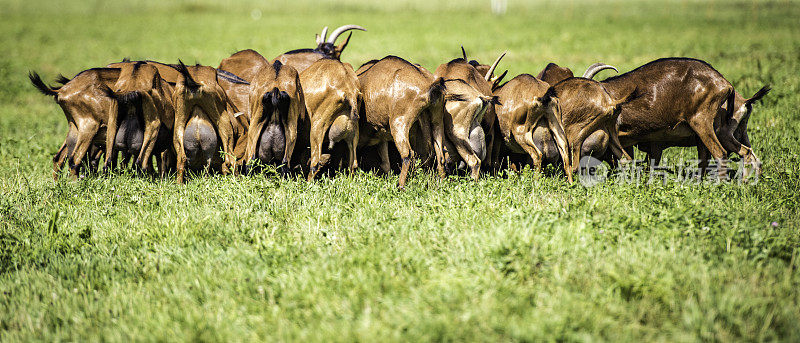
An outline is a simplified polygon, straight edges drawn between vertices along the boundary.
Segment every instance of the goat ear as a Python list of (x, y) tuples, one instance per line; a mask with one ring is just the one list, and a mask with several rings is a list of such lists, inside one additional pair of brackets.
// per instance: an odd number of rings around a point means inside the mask
[(344, 41), (340, 45), (336, 47), (336, 50), (337, 54), (341, 54), (341, 53), (346, 47), (347, 46), (352, 35), (352, 32), (350, 32)]
[(750, 98), (746, 100), (746, 104), (752, 104), (757, 101), (762, 99), (765, 95), (769, 93), (771, 89), (771, 85), (765, 85)]

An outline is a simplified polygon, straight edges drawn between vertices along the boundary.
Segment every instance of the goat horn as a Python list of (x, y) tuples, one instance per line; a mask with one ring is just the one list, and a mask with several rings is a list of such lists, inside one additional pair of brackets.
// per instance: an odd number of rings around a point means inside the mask
[(464, 48), (462, 44), (461, 46), (462, 56), (464, 60), (467, 60), (467, 56)]
[(328, 28), (327, 26), (322, 29), (319, 39), (318, 44), (325, 42), (327, 34)]
[(611, 69), (615, 71), (616, 72), (618, 72), (617, 68), (613, 66), (601, 63), (595, 63), (591, 65), (590, 65), (584, 73), (582, 77), (584, 78), (591, 79), (598, 73), (603, 70), (607, 69)]
[(366, 29), (360, 26), (356, 25), (344, 25), (334, 30), (326, 41), (328, 43), (335, 43), (336, 39), (343, 33), (349, 30), (356, 30), (367, 31)]
[(500, 61), (506, 54), (508, 52), (504, 52), (496, 59), (484, 77), (486, 81), (490, 81), (493, 73)]

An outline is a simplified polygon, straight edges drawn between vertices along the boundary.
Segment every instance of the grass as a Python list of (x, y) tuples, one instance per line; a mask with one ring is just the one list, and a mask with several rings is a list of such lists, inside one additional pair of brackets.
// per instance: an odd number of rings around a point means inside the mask
[[(5, 0), (0, 27), (0, 197), (0, 341), (357, 341), (800, 341), (799, 205), (800, 63), (800, 2), (786, 1), (552, 2), (510, 3), (506, 16), (491, 16), (484, 1), (445, 2), (412, 0), (367, 4), (352, 0), (319, 4), (305, 0), (272, 3), (192, 1), (62, 2)], [(454, 176), (442, 181), (422, 171), (414, 174), (405, 192), (395, 190), (396, 176), (385, 178), (362, 172), (309, 183), (299, 180), (282, 180), (266, 175), (193, 179), (186, 185), (121, 176), (52, 182), (49, 161), (67, 133), (64, 116), (52, 100), (37, 94), (25, 79), (29, 69), (41, 72), (47, 79), (120, 60), (125, 57), (215, 64), (238, 49), (253, 48), (270, 57), (294, 48), (310, 46), (322, 25), (363, 24), (370, 32), (356, 32), (342, 59), (354, 65), (391, 53), (432, 68), (458, 55), (462, 43), (472, 58), (491, 62), (503, 49), (510, 52), (501, 65), (513, 74), (537, 72), (552, 60), (578, 71), (597, 60), (628, 70), (661, 56), (690, 56), (708, 60), (747, 96), (768, 82), (774, 89), (755, 110), (749, 128), (755, 151), (765, 164), (758, 184), (620, 184), (609, 182), (590, 188), (529, 172), (504, 178), (487, 176), (476, 182)], [(667, 160), (695, 157), (693, 149), (669, 149)]]

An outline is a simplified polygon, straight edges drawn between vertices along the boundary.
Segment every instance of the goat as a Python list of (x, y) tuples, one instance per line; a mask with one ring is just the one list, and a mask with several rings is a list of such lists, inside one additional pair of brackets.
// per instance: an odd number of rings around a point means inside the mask
[(243, 160), (248, 161), (257, 159), (264, 163), (274, 163), (283, 165), (281, 170), (285, 172), (291, 169), (294, 151), (299, 136), (301, 140), (301, 146), (307, 146), (309, 123), (303, 91), (297, 71), (290, 66), (284, 66), (277, 60), (273, 65), (267, 64), (258, 71), (251, 82), (252, 90), (250, 97), (250, 111), (251, 115), (248, 132), (246, 152)]
[(428, 116), (420, 123), (421, 133), (430, 141), (430, 132), (432, 128), (437, 170), (444, 177), (444, 156), (443, 151), (444, 141), (443, 119), (445, 85), (444, 80), (440, 77), (434, 79), (430, 73), (399, 57), (388, 56), (372, 63), (368, 62), (368, 68), (361, 67), (358, 76), (363, 97), (364, 109), (361, 118), (359, 146), (380, 145), (381, 169), (386, 173), (390, 172), (388, 149), (388, 142), (393, 140), (402, 159), (402, 166), (398, 183), (399, 188), (404, 189), (415, 155), (412, 145), (412, 141), (419, 138), (410, 136), (412, 126), (424, 115)]
[[(168, 138), (171, 134), (174, 122), (173, 88), (161, 78), (157, 68), (151, 64), (143, 62), (136, 62), (123, 65), (118, 79), (113, 88), (107, 88), (107, 94), (112, 100), (108, 113), (109, 118), (107, 124), (105, 169), (110, 168), (112, 160), (117, 156), (114, 152), (119, 118), (128, 123), (132, 123), (141, 119), (144, 127), (126, 131), (142, 131), (141, 141), (129, 145), (140, 145), (140, 150), (136, 152), (136, 167), (146, 171), (150, 170), (151, 155), (154, 150), (159, 153), (169, 148)], [(164, 175), (164, 164), (162, 159), (160, 174)]]
[(39, 75), (34, 72), (29, 73), (30, 81), (42, 94), (53, 97), (62, 109), (68, 122), (68, 132), (64, 142), (53, 159), (53, 178), (58, 179), (58, 173), (68, 159), (71, 176), (76, 179), (79, 175), (80, 167), (82, 162), (93, 143), (100, 145), (105, 144), (105, 132), (100, 129), (105, 127), (108, 121), (108, 110), (111, 105), (112, 99), (107, 96), (106, 90), (117, 82), (120, 74), (120, 68), (93, 68), (81, 72), (70, 80), (62, 77), (59, 79), (65, 83), (60, 87), (52, 87), (45, 84)]
[(573, 77), (564, 80), (549, 88), (542, 98), (543, 102), (552, 101), (557, 97), (557, 107), (560, 113), (570, 152), (569, 160), (564, 160), (565, 164), (571, 163), (573, 172), (578, 171), (581, 155), (586, 154), (581, 150), (586, 140), (592, 136), (598, 131), (607, 136), (612, 153), (619, 159), (630, 160), (630, 155), (623, 149), (616, 124), (622, 105), (629, 101), (635, 95), (631, 93), (610, 93), (602, 83), (590, 79)]
[(756, 173), (760, 173), (760, 161), (752, 151), (746, 129), (753, 102), (759, 100), (769, 92), (769, 86), (765, 86), (750, 99), (746, 99), (736, 93), (731, 83), (707, 62), (689, 58), (665, 58), (650, 62), (632, 71), (604, 80), (603, 85), (612, 94), (632, 92), (636, 97), (622, 106), (618, 125), (622, 144), (627, 147), (635, 145), (644, 146), (655, 145), (656, 149), (648, 149), (652, 157), (660, 157), (660, 151), (667, 147), (697, 145), (703, 171), (708, 166), (708, 153), (716, 160), (722, 176), (725, 168), (722, 159), (734, 152), (756, 167)]
[[(493, 72), (505, 54), (504, 52), (492, 65), (486, 74), (482, 75), (475, 67), (462, 58), (458, 58), (439, 66), (434, 73), (435, 77), (442, 77), (445, 81), (454, 80), (461, 80), (463, 84), (453, 84), (464, 92), (455, 90), (454, 94), (468, 95), (472, 93), (472, 97), (467, 97), (469, 103), (477, 105), (475, 101), (479, 99), (485, 104), (486, 108), (479, 106), (465, 106), (459, 102), (464, 99), (454, 99), (446, 101), (445, 126), (448, 136), (458, 152), (468, 166), (473, 179), (478, 179), (481, 165), (492, 166), (494, 162), (493, 158), (496, 115), (494, 111), (494, 104), (497, 100), (492, 95), (491, 82)], [(448, 122), (455, 123), (461, 120), (468, 120), (472, 118), (479, 118), (479, 123), (470, 124), (466, 122), (459, 122), (456, 126), (471, 125), (467, 134), (474, 137), (456, 137), (464, 132), (455, 133), (451, 131)], [(472, 114), (464, 113), (455, 113), (451, 111), (464, 111), (467, 110), (480, 111)], [(487, 157), (487, 146), (491, 149)]]
[(309, 137), (311, 152), (308, 177), (309, 181), (313, 180), (320, 169), (324, 165), (322, 153), (323, 146), (327, 137), (328, 149), (333, 149), (335, 143), (342, 141), (347, 144), (349, 161), (348, 166), (351, 171), (357, 168), (356, 150), (359, 137), (359, 105), (361, 97), (358, 84), (358, 80), (351, 66), (334, 59), (323, 58), (318, 60), (299, 74), (303, 89), (304, 97), (310, 120), (310, 128)]
[(175, 105), (175, 120), (173, 142), (177, 157), (177, 183), (183, 183), (185, 171), (188, 161), (190, 167), (196, 168), (202, 166), (207, 169), (211, 166), (214, 155), (221, 146), (224, 155), (219, 164), (221, 172), (225, 174), (236, 172), (236, 160), (235, 143), (237, 133), (241, 136), (244, 132), (236, 130), (235, 126), (240, 123), (233, 115), (238, 111), (219, 84), (216, 69), (206, 66), (192, 66), (188, 67), (179, 61), (178, 70), (181, 74), (176, 85), (173, 95), (173, 101)]
[(532, 159), (534, 170), (541, 170), (544, 153), (548, 148), (544, 142), (536, 142), (535, 130), (540, 121), (545, 121), (543, 127), (547, 128), (554, 138), (558, 153), (564, 163), (564, 167), (568, 180), (572, 183), (572, 172), (569, 153), (569, 147), (560, 117), (558, 99), (546, 95), (551, 85), (529, 74), (521, 74), (505, 83), (494, 92), (500, 103), (495, 106), (500, 131), (505, 142), (505, 146), (514, 153), (525, 153)]

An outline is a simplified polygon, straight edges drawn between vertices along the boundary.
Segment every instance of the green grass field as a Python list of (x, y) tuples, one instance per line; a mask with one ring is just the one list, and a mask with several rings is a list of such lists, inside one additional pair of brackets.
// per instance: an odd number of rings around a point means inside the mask
[[(602, 5), (586, 1), (511, 2), (505, 16), (491, 15), (489, 1), (438, 1), (404, 0), (363, 4), (354, 0), (318, 4), (309, 0), (268, 2), (164, 1), (44, 1), (2, 0), (0, 18), (0, 270), (0, 341), (742, 341), (800, 341), (800, 213), (800, 113), (800, 3), (792, 1), (612, 1)], [(342, 60), (355, 65), (393, 53), (431, 69), (459, 55), (462, 43), (471, 57), (488, 63), (504, 50), (510, 52), (500, 66), (511, 74), (536, 73), (552, 60), (579, 72), (597, 60), (628, 70), (658, 57), (687, 56), (708, 60), (747, 97), (768, 82), (774, 89), (754, 111), (749, 129), (755, 152), (765, 164), (757, 184), (603, 184), (589, 188), (525, 170), (520, 176), (486, 177), (476, 182), (454, 176), (442, 181), (427, 172), (415, 172), (405, 192), (396, 190), (397, 176), (383, 177), (364, 172), (311, 182), (269, 176), (194, 178), (184, 186), (126, 176), (52, 182), (51, 159), (66, 134), (65, 116), (52, 100), (37, 93), (27, 80), (28, 70), (40, 72), (49, 82), (59, 73), (69, 75), (124, 58), (195, 62), (213, 65), (239, 49), (253, 48), (270, 58), (293, 48), (310, 47), (321, 27), (360, 23), (370, 32), (355, 32)], [(665, 156), (669, 161), (696, 157), (694, 149), (674, 148)]]

